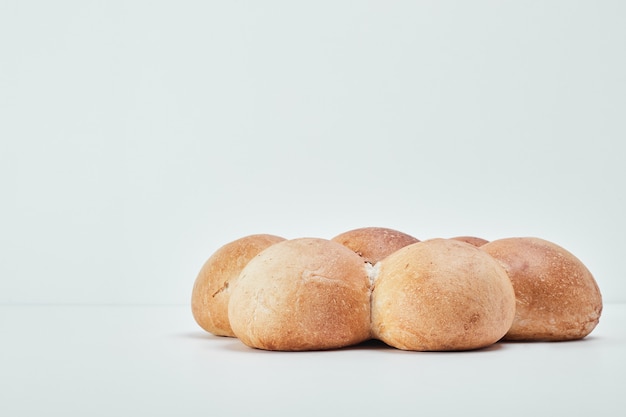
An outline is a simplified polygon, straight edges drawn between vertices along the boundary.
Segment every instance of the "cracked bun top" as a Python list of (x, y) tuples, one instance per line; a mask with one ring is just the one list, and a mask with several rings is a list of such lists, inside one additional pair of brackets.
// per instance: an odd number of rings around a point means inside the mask
[(243, 343), (253, 348), (290, 351), (331, 349), (352, 345), (367, 340), (370, 333), (370, 281), (364, 260), (346, 247), (330, 240), (315, 238), (300, 238), (277, 243), (259, 254), (246, 265), (232, 290), (228, 312), (233, 332)]
[(205, 263), (198, 274), (193, 287), (191, 304), (193, 317), (204, 330), (219, 336), (234, 336), (228, 320), (228, 305), (231, 287), (241, 271), (250, 260), (260, 252), (268, 247), (285, 239), (277, 236), (265, 234), (258, 234), (241, 238), (227, 244), (218, 249)]

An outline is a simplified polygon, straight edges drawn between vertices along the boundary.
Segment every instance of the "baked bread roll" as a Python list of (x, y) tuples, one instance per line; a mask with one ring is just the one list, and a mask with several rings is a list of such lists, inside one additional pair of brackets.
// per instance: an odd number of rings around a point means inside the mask
[(193, 317), (204, 330), (219, 336), (234, 336), (228, 320), (228, 306), (231, 286), (247, 263), (260, 252), (268, 247), (285, 239), (281, 237), (265, 234), (259, 234), (240, 238), (221, 247), (205, 262), (196, 279), (193, 287), (191, 303)]
[(581, 339), (588, 335), (598, 324), (602, 309), (601, 293), (593, 276), (581, 261), (565, 249), (553, 243), (538, 238), (523, 237), (496, 240), (480, 248), (499, 261), (506, 270), (514, 287), (517, 300), (515, 318), (511, 328), (505, 336), (505, 340), (530, 341), (559, 341)]
[(444, 351), (476, 349), (491, 345), (503, 337), (510, 327), (515, 313), (515, 298), (512, 285), (503, 267), (489, 255), (470, 244), (450, 239), (432, 239), (407, 246), (390, 255), (379, 263), (380, 268), (372, 293), (372, 332), (374, 337), (398, 349), (421, 351)]
[(376, 227), (368, 227), (351, 230), (343, 233), (331, 239), (345, 246), (359, 255), (367, 262), (373, 265), (390, 254), (407, 245), (418, 242), (419, 240), (405, 233), (392, 229)]
[(358, 343), (368, 339), (370, 332), (370, 282), (365, 262), (356, 254), (344, 246), (329, 240), (313, 238), (301, 238), (277, 243), (259, 254), (246, 265), (232, 290), (228, 311), (233, 333), (247, 346), (260, 349), (288, 351), (315, 350), (338, 348)]
[(473, 245), (474, 246), (479, 247), (487, 243), (489, 243), (489, 241), (479, 237), (471, 236), (459, 236), (451, 238), (452, 239), (468, 243)]

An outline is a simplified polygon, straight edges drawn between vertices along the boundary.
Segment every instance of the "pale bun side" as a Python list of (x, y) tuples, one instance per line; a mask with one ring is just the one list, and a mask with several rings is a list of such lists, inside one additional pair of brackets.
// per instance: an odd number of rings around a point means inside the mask
[(339, 234), (330, 240), (340, 243), (359, 255), (367, 262), (373, 265), (387, 256), (401, 248), (410, 244), (419, 242), (418, 239), (405, 233), (393, 229), (378, 227), (366, 227), (355, 229)]
[(460, 241), (465, 242), (477, 247), (483, 246), (484, 244), (489, 243), (489, 241), (485, 239), (479, 237), (473, 236), (458, 236), (451, 238), (451, 239)]
[(532, 237), (520, 237), (495, 240), (480, 248), (499, 261), (507, 271), (515, 290), (517, 301), (515, 318), (511, 328), (505, 337), (506, 340), (527, 341), (560, 341), (580, 339), (588, 335), (597, 326), (602, 310), (602, 297), (597, 284), (591, 273), (581, 261), (565, 249), (549, 241)]
[(243, 343), (250, 347), (269, 350), (293, 351), (330, 349), (343, 347), (359, 343), (369, 338), (370, 311), (370, 285), (365, 262), (356, 254), (342, 245), (325, 239), (311, 238), (301, 238), (281, 242), (265, 250), (252, 260), (245, 267), (232, 291), (228, 310), (230, 323), (234, 333)]
[(418, 351), (448, 351), (478, 349), (495, 343), (506, 333), (512, 322), (515, 311), (514, 291), (505, 271), (500, 264), (484, 252), (467, 243), (448, 239), (432, 239), (407, 246), (390, 255), (379, 263), (380, 270), (372, 292), (372, 335), (395, 348)]
[(231, 287), (241, 271), (250, 260), (263, 250), (278, 242), (285, 240), (284, 238), (267, 234), (255, 234), (238, 239), (223, 246), (210, 256), (201, 269), (194, 283), (191, 301), (192, 313), (195, 320), (204, 330), (219, 336), (234, 336), (228, 320), (228, 306)]

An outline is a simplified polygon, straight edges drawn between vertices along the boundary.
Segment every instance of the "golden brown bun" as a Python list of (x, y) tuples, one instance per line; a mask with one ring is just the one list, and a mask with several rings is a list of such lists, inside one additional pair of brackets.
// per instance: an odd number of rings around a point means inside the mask
[(341, 244), (352, 250), (360, 256), (367, 262), (373, 265), (390, 254), (407, 245), (419, 242), (419, 240), (405, 233), (392, 229), (376, 227), (366, 227), (352, 230), (342, 233), (331, 240)]
[(469, 244), (449, 239), (432, 239), (404, 247), (380, 262), (380, 269), (372, 294), (372, 332), (375, 337), (398, 349), (424, 351), (443, 351), (476, 349), (493, 344), (505, 334), (511, 325), (515, 311), (515, 298), (511, 283), (501, 265), (486, 253)]
[(479, 247), (487, 243), (489, 243), (489, 241), (479, 237), (471, 236), (459, 236), (451, 238), (452, 239), (468, 243), (473, 245), (474, 246)]
[(219, 336), (234, 336), (228, 320), (228, 304), (230, 296), (230, 288), (246, 264), (261, 251), (274, 244), (284, 240), (282, 237), (264, 234), (246, 236), (227, 244), (218, 249), (205, 263), (198, 274), (193, 288), (191, 304), (193, 317), (199, 325), (205, 330)]
[(272, 246), (257, 256), (245, 267), (232, 291), (229, 306), (229, 319), (235, 335), (248, 346), (261, 349), (290, 351), (332, 349), (359, 343), (369, 338), (370, 298), (370, 285), (365, 262), (353, 252), (338, 243), (323, 239), (301, 238), (282, 242)]
[(480, 248), (498, 260), (506, 269), (515, 290), (517, 301), (516, 315), (512, 327), (504, 338), (508, 340), (531, 341), (535, 340), (558, 341), (579, 339), (588, 335), (598, 324), (602, 309), (602, 301), (600, 292), (596, 282), (592, 275), (579, 259), (563, 248), (553, 243), (537, 238), (523, 237), (496, 240)]

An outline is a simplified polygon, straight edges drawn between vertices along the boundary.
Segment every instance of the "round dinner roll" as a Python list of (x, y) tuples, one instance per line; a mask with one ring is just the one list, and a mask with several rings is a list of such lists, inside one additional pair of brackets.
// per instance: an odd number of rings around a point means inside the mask
[(474, 246), (467, 243), (449, 239), (432, 239), (406, 246), (381, 261), (379, 273), (372, 292), (372, 332), (374, 337), (398, 349), (421, 351), (446, 351), (478, 349), (495, 343), (506, 333), (512, 323), (515, 311), (515, 299), (512, 285), (503, 267), (489, 255)]
[(228, 307), (231, 286), (247, 263), (260, 252), (268, 247), (285, 239), (281, 237), (265, 234), (258, 234), (241, 238), (225, 245), (220, 248), (205, 262), (196, 279), (193, 287), (191, 303), (193, 317), (204, 330), (219, 336), (234, 336), (228, 320)]
[(507, 271), (513, 285), (516, 296), (516, 314), (512, 326), (506, 335), (504, 340), (529, 341), (560, 341), (580, 339), (588, 335), (598, 324), (602, 309), (602, 299), (597, 283), (590, 272), (580, 260), (562, 247), (542, 239), (530, 237), (521, 237), (496, 240), (480, 248), (499, 261)]
[(339, 348), (359, 343), (369, 338), (370, 310), (370, 282), (366, 263), (356, 254), (344, 246), (326, 239), (310, 238), (301, 238), (277, 243), (252, 259), (244, 269), (232, 291), (228, 310), (230, 323), (234, 333), (244, 344), (258, 349), (289, 351), (316, 350)]
[(468, 243), (473, 245), (474, 246), (479, 247), (487, 243), (489, 243), (489, 241), (479, 237), (471, 236), (459, 236), (451, 238), (452, 239)]
[(387, 228), (375, 227), (366, 227), (348, 231), (334, 237), (332, 240), (345, 246), (359, 255), (367, 262), (373, 265), (390, 254), (407, 245), (419, 242), (419, 240), (409, 235), (399, 231)]

